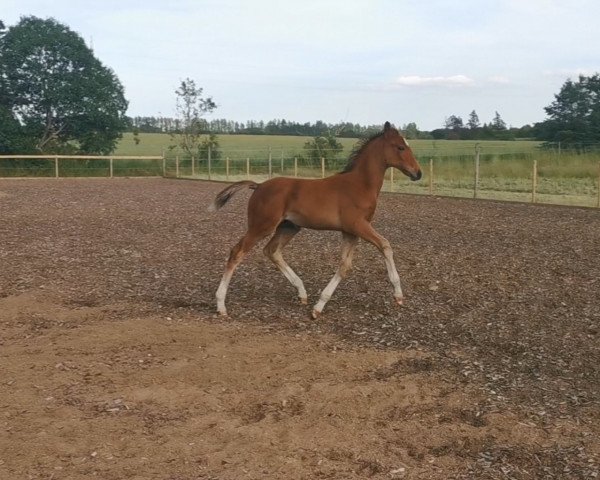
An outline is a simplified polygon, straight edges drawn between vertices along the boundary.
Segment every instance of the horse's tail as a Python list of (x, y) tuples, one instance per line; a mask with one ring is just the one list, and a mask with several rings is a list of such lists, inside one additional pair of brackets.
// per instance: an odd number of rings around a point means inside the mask
[(232, 184), (217, 194), (215, 200), (209, 205), (208, 210), (214, 212), (223, 207), (236, 192), (246, 187), (250, 189), (255, 190), (259, 185), (258, 183), (251, 181), (241, 181)]

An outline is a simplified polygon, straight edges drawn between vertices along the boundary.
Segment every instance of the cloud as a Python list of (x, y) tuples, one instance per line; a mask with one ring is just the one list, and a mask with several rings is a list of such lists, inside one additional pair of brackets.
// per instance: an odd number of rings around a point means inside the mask
[(464, 75), (442, 76), (427, 77), (416, 75), (410, 76), (402, 76), (397, 78), (394, 83), (399, 86), (417, 87), (430, 86), (461, 87), (471, 86), (475, 83), (473, 79)]

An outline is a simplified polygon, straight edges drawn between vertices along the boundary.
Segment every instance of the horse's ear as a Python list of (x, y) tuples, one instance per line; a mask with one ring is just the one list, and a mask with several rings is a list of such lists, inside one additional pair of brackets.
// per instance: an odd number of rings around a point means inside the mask
[(391, 126), (390, 122), (388, 121), (386, 121), (384, 125), (384, 132), (388, 132), (386, 131), (390, 130)]

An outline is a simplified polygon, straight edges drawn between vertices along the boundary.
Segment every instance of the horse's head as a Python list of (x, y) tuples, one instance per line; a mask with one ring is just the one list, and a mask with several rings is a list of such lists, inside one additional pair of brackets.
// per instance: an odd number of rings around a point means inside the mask
[(384, 126), (383, 139), (385, 143), (384, 152), (385, 163), (389, 167), (395, 167), (401, 171), (413, 181), (421, 179), (422, 175), (421, 169), (411, 149), (406, 141), (396, 128), (392, 127), (390, 123), (386, 122)]

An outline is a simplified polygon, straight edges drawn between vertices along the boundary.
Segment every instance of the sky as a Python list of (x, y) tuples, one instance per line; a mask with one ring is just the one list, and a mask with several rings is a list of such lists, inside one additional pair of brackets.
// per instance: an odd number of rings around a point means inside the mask
[(390, 121), (399, 127), (412, 121), (423, 131), (442, 127), (446, 118), (454, 114), (466, 120), (474, 109), (482, 122), (490, 122), (497, 111), (508, 125), (517, 127), (545, 120), (545, 110), (567, 79), (600, 72), (600, 2), (596, 0), (301, 0), (212, 0), (154, 1), (107, 0), (96, 2), (69, 0), (0, 0), (0, 18), (8, 27), (17, 23), (22, 16), (52, 17), (79, 33), (103, 64), (111, 68), (124, 85), (130, 116), (175, 116), (176, 90), (181, 80), (192, 78), (219, 106), (208, 118), (224, 118), (235, 121), (283, 119), (300, 122), (349, 122), (367, 125)]

